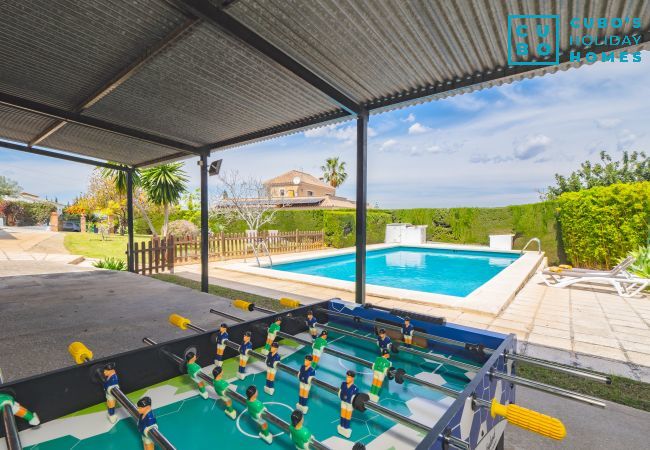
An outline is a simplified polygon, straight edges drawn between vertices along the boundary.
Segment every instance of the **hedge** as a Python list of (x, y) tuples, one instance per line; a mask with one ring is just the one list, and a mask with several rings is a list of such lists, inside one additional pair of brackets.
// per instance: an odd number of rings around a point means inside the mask
[(4, 201), (0, 200), (0, 214), (7, 216), (7, 219), (14, 221), (17, 225), (24, 226), (46, 224), (49, 220), (51, 212), (56, 211), (56, 207), (53, 203), (45, 201), (39, 202), (11, 201)]
[[(338, 248), (354, 246), (356, 242), (356, 215), (354, 210), (347, 210), (343, 211), (324, 211), (323, 218), (323, 227), (325, 234), (325, 241), (326, 245)], [(371, 244), (384, 242), (386, 225), (392, 222), (392, 214), (382, 211), (368, 211), (367, 224), (367, 232), (366, 243)]]
[(562, 194), (557, 200), (557, 215), (561, 228), (563, 245), (569, 262), (574, 266), (598, 268), (610, 268), (631, 251), (648, 242), (649, 235), (650, 213), (650, 182), (629, 184), (615, 184), (605, 187), (598, 187), (587, 190)]

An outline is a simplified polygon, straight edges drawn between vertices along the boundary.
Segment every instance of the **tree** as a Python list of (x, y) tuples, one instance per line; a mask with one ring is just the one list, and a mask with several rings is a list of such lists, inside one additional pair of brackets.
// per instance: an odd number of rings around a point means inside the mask
[(345, 170), (346, 162), (340, 161), (340, 157), (332, 157), (326, 159), (325, 165), (321, 166), (321, 170), (323, 171), (323, 179), (329, 183), (332, 187), (336, 188), (343, 184), (346, 179), (348, 175)]
[(22, 187), (15, 181), (9, 178), (4, 176), (0, 176), (0, 198), (7, 196), (13, 196), (17, 195), (22, 191)]
[(566, 192), (574, 192), (598, 186), (608, 186), (615, 183), (629, 183), (645, 181), (650, 181), (650, 162), (644, 152), (623, 152), (621, 160), (614, 161), (607, 152), (603, 151), (600, 154), (600, 163), (594, 163), (590, 161), (583, 162), (579, 169), (566, 176), (555, 174), (556, 185), (548, 187), (542, 195), (542, 199), (553, 199)]
[[(132, 174), (133, 186), (133, 200), (134, 204), (147, 223), (153, 236), (157, 236), (157, 232), (146, 211), (144, 205), (146, 201), (143, 198), (143, 193), (141, 187), (141, 176), (139, 170), (134, 169)], [(101, 175), (106, 179), (112, 180), (118, 193), (123, 196), (126, 196), (128, 188), (128, 181), (126, 171), (114, 169), (104, 168), (101, 171)], [(118, 163), (114, 163), (112, 164), (119, 165)]]
[(259, 231), (262, 226), (272, 221), (277, 210), (268, 188), (261, 180), (253, 178), (243, 179), (236, 170), (219, 176), (222, 186), (222, 194), (213, 199), (213, 204), (211, 208), (212, 217), (223, 217), (225, 221), (244, 220), (249, 230)]
[(164, 209), (164, 220), (161, 232), (163, 236), (167, 236), (167, 230), (169, 219), (170, 206), (178, 204), (182, 196), (187, 190), (187, 184), (188, 180), (186, 172), (183, 169), (183, 163), (169, 163), (146, 169), (141, 172), (141, 182), (144, 189), (150, 202), (156, 205), (161, 205)]

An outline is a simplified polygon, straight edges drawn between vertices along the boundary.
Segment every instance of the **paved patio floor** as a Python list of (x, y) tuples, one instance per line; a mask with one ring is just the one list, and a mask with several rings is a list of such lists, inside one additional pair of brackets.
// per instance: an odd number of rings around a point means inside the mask
[[(436, 307), (431, 305), (370, 296), (366, 297), (368, 302), (388, 307), (394, 307), (444, 317), (450, 322), (503, 333), (515, 333), (523, 344), (522, 351), (532, 355), (546, 357), (581, 366), (650, 381), (650, 300), (647, 296), (631, 299), (620, 298), (610, 286), (598, 285), (575, 286), (568, 289), (550, 288), (543, 284), (541, 274), (535, 274), (505, 309), (498, 316), (483, 315)], [(354, 302), (354, 294), (346, 291), (225, 270), (223, 263), (211, 263), (210, 276), (215, 284), (236, 283), (230, 287), (264, 294), (263, 290), (271, 290), (284, 295), (291, 295), (322, 300), (328, 298), (337, 297)], [(198, 279), (200, 265), (189, 265), (176, 268), (177, 275)]]

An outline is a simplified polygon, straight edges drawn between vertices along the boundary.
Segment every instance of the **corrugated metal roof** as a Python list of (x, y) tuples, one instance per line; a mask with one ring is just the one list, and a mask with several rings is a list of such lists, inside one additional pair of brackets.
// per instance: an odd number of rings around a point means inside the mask
[[(201, 21), (148, 60), (118, 86), (80, 114), (119, 125), (197, 148), (225, 148), (352, 118), (308, 80), (222, 28), (228, 26), (204, 13), (198, 14), (182, 0), (59, 0), (4, 0), (0, 20), (0, 92), (73, 112), (92, 95), (193, 17)], [(569, 49), (569, 38), (582, 32), (566, 26), (570, 17), (640, 17), (643, 24), (643, 44), (635, 48), (649, 48), (650, 0), (552, 0), (544, 1), (490, 0), (238, 0), (225, 12), (263, 39), (340, 92), (374, 113), (579, 66), (579, 62), (541, 67), (507, 67), (507, 18), (509, 14), (559, 14), (562, 19), (560, 42), (565, 56)], [(173, 155), (180, 150), (77, 125), (65, 126), (44, 140), (40, 145), (135, 165)], [(54, 123), (50, 118), (4, 106), (0, 108), (0, 138), (29, 142)], [(611, 24), (595, 31), (601, 36), (615, 33)], [(631, 33), (630, 22), (616, 33)], [(208, 0), (186, 2), (205, 5)]]

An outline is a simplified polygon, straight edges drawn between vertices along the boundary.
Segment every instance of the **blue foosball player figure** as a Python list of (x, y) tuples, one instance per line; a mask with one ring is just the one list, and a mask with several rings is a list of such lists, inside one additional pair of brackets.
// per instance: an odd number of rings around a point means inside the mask
[(309, 329), (309, 332), (312, 338), (312, 340), (315, 340), (318, 336), (318, 332), (316, 327), (317, 321), (317, 320), (314, 315), (312, 310), (308, 310), (306, 323)]
[(291, 415), (290, 436), (297, 450), (310, 450), (310, 445), (313, 441), (312, 433), (304, 426), (304, 414), (298, 410), (294, 410)]
[(298, 375), (299, 383), (299, 400), (295, 407), (304, 414), (307, 414), (308, 410), (308, 398), (312, 381), (315, 376), (315, 370), (312, 366), (312, 355), (306, 355), (303, 364), (300, 368)]
[(359, 393), (358, 387), (354, 383), (356, 373), (349, 369), (346, 374), (346, 380), (341, 385), (338, 394), (341, 401), (340, 418), (340, 423), (337, 428), (338, 433), (349, 439), (351, 435), (351, 429), (350, 427), (353, 410), (353, 404), (355, 396)]
[(276, 341), (271, 344), (270, 351), (266, 357), (265, 363), (267, 367), (266, 372), (266, 382), (264, 390), (268, 395), (273, 395), (275, 390), (274, 387), (274, 382), (277, 371), (277, 367), (279, 363), (281, 358), (278, 352), (279, 345)]
[(407, 348), (411, 348), (412, 344), (413, 334), (414, 330), (414, 326), (412, 325), (409, 317), (404, 317), (404, 323), (401, 330), (402, 332), (404, 342)]
[(144, 450), (154, 450), (155, 446), (154, 441), (149, 436), (149, 432), (153, 429), (158, 427), (151, 405), (151, 398), (146, 396), (137, 401), (137, 407), (139, 416), (138, 421), (138, 429), (142, 437), (143, 447)]
[(390, 337), (386, 334), (386, 330), (383, 328), (381, 328), (378, 333), (377, 338), (377, 344), (381, 353), (382, 350), (385, 350), (390, 351), (392, 346), (392, 342)]
[(246, 390), (248, 414), (257, 422), (260, 427), (260, 431), (259, 435), (266, 443), (271, 444), (273, 440), (273, 436), (270, 432), (268, 423), (263, 419), (262, 415), (266, 410), (264, 404), (258, 400), (258, 392), (256, 386), (249, 386)]
[(215, 365), (220, 367), (223, 363), (223, 356), (226, 346), (225, 342), (229, 339), (227, 323), (222, 323), (217, 334), (216, 342), (216, 346)]
[(252, 335), (250, 331), (249, 331), (244, 334), (242, 345), (241, 343), (239, 351), (240, 354), (238, 371), (237, 376), (242, 381), (245, 377), (246, 367), (249, 357), (249, 353), (252, 349), (251, 337)]
[(187, 373), (192, 380), (196, 383), (199, 390), (200, 396), (204, 399), (208, 399), (209, 396), (204, 382), (199, 376), (201, 372), (201, 367), (197, 362), (196, 364), (197, 357), (194, 352), (189, 352), (185, 355), (186, 363), (186, 367)]
[(114, 363), (110, 362), (103, 367), (102, 372), (104, 379), (103, 386), (105, 393), (107, 409), (108, 419), (111, 423), (114, 423), (118, 420), (115, 414), (116, 400), (110, 392), (115, 388), (119, 388), (119, 382)]

